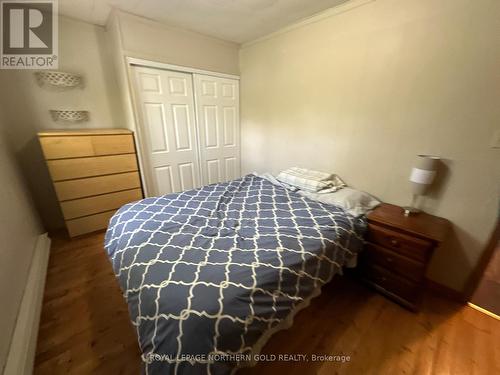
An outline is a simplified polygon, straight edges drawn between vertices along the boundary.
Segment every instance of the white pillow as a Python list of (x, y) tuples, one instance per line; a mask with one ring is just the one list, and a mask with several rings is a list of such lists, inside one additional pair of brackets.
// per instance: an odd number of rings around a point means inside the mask
[(381, 202), (369, 194), (358, 190), (347, 187), (345, 187), (335, 192), (323, 194), (315, 193), (307, 193), (300, 191), (299, 193), (308, 198), (327, 204), (336, 205), (341, 207), (350, 214), (356, 217), (364, 214), (378, 206)]

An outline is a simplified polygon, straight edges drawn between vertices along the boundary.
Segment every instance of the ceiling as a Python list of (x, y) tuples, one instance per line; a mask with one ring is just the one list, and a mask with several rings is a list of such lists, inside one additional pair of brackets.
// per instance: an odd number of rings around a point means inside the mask
[(167, 24), (195, 31), (225, 40), (241, 43), (249, 41), (268, 34), (301, 19), (306, 18), (321, 11), (346, 2), (349, 0), (59, 0), (59, 12), (64, 15), (98, 25), (105, 25), (112, 7)]

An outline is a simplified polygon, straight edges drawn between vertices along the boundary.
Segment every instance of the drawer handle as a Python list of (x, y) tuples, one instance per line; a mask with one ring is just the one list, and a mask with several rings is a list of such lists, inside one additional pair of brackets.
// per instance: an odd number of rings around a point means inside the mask
[(393, 246), (398, 247), (400, 243), (399, 242), (397, 239), (393, 238), (390, 241), (390, 242)]
[(388, 263), (392, 263), (393, 262), (393, 258), (389, 257), (386, 257), (386, 260)]

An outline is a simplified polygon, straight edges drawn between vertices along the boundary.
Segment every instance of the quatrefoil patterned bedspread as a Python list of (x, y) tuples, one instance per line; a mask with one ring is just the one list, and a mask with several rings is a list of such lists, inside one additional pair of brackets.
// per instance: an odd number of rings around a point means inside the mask
[(214, 184), (190, 191), (145, 199), (125, 205), (112, 217), (106, 234), (105, 245), (115, 273), (128, 304), (132, 323), (136, 328), (146, 374), (229, 374), (237, 364), (234, 360), (216, 360), (227, 354), (248, 354), (261, 336), (284, 320), (300, 302), (312, 295), (313, 291), (330, 280), (361, 249), (366, 223), (347, 214), (340, 208), (310, 200), (252, 174), (227, 183)]

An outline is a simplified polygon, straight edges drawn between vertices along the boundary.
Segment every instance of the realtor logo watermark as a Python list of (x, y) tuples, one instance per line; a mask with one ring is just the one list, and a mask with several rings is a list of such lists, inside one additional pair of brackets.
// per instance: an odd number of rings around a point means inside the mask
[(58, 69), (58, 38), (57, 1), (18, 0), (14, 1), (1, 0), (0, 5), (1, 39), (0, 56), (0, 68), (5, 69)]

